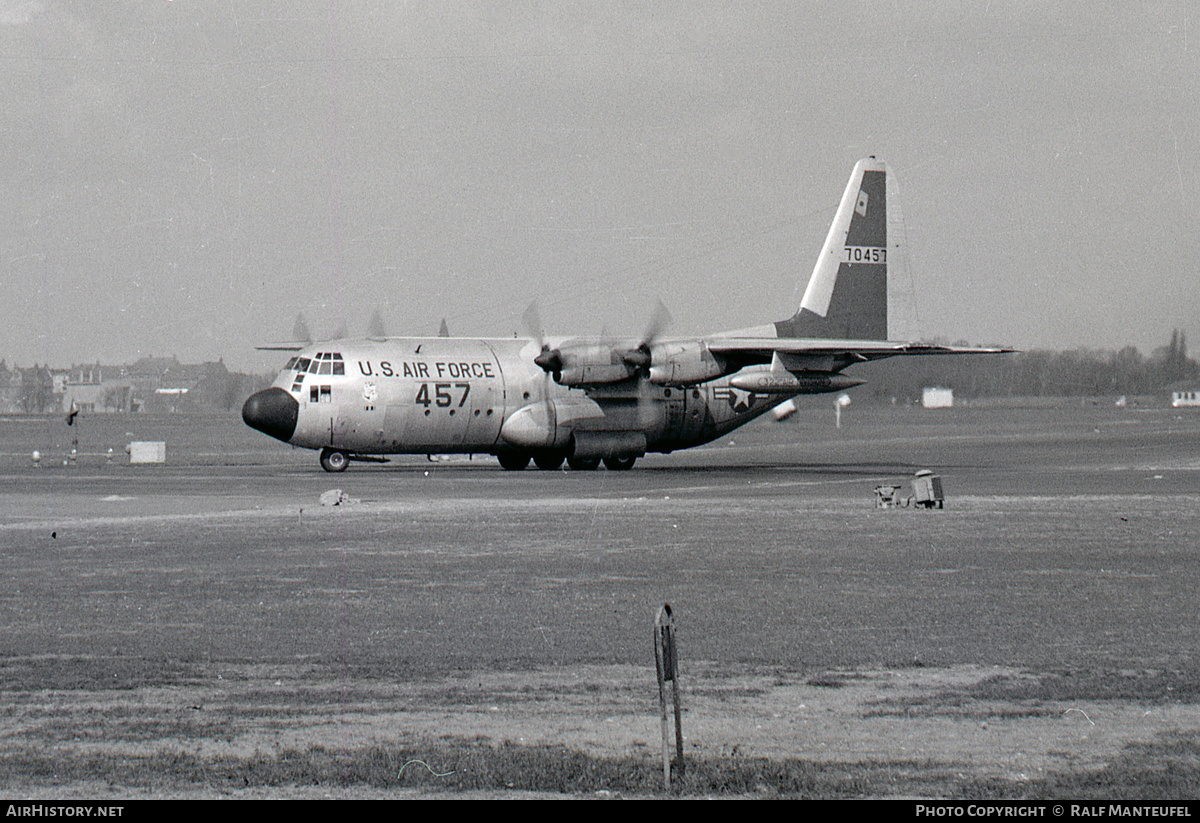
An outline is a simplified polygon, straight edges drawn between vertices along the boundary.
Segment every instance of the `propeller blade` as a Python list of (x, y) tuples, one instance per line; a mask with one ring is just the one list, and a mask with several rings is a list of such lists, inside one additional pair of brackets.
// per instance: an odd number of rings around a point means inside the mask
[(561, 352), (557, 349), (551, 350), (545, 342), (544, 335), (544, 329), (537, 302), (533, 300), (522, 315), (522, 322), (526, 332), (538, 345), (542, 351), (534, 358), (534, 363), (545, 372), (542, 388), (542, 400), (550, 396), (549, 380), (552, 373), (556, 380), (563, 369), (563, 360)]
[(535, 357), (534, 361), (545, 373), (558, 375), (564, 367), (564, 359), (561, 350), (556, 348), (552, 350), (544, 339), (544, 329), (537, 302), (533, 300), (522, 315), (522, 321), (527, 333), (537, 342), (541, 349), (540, 354)]
[(670, 324), (672, 320), (670, 313), (662, 301), (658, 300), (639, 346), (622, 354), (622, 361), (632, 368), (638, 369), (644, 379), (648, 377), (650, 368), (652, 364), (652, 347), (654, 342)]
[(538, 308), (537, 301), (532, 301), (522, 315), (522, 322), (526, 331), (532, 339), (538, 342), (539, 346), (544, 348), (544, 329)]
[(657, 302), (642, 340), (642, 346), (649, 350), (655, 341), (672, 322), (672, 316), (660, 298)]
[(643, 377), (639, 377), (637, 384), (637, 395), (636, 402), (638, 425), (644, 430), (656, 427), (660, 421), (659, 417), (661, 409), (655, 398), (656, 388)]
[(639, 424), (643, 429), (651, 428), (659, 424), (661, 409), (655, 398), (656, 389), (648, 380), (652, 363), (653, 345), (672, 322), (672, 316), (660, 298), (656, 304), (639, 345), (623, 355), (623, 361), (629, 366), (638, 370), (637, 393), (637, 412)]

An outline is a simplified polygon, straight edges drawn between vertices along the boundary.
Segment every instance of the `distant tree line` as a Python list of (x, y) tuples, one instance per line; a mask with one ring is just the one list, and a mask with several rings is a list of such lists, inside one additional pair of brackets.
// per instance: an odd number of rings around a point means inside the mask
[(18, 397), (19, 410), (28, 413), (37, 413), (43, 411), (52, 403), (54, 383), (51, 372), (46, 366), (36, 366), (21, 370), (19, 379), (20, 391)]
[(239, 409), (249, 395), (270, 385), (271, 376), (262, 376), (233, 372), (222, 372), (208, 375), (195, 386), (189, 397), (200, 409), (228, 411)]
[(936, 386), (951, 388), (959, 398), (1034, 396), (1128, 396), (1164, 394), (1174, 385), (1195, 382), (1200, 376), (1200, 365), (1188, 356), (1184, 332), (1174, 329), (1168, 345), (1157, 348), (1147, 357), (1131, 345), (1116, 351), (1085, 348), (1065, 351), (1033, 350), (1003, 355), (909, 357), (892, 359), (864, 365), (853, 370), (854, 375), (867, 379), (869, 383), (858, 390), (882, 401), (913, 402), (919, 400), (925, 387)]

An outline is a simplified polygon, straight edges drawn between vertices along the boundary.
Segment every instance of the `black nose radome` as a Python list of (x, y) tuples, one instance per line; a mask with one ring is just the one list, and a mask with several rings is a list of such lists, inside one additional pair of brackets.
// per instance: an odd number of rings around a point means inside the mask
[(250, 395), (243, 406), (242, 417), (246, 425), (285, 442), (290, 441), (296, 429), (299, 407), (299, 403), (286, 391), (276, 386)]

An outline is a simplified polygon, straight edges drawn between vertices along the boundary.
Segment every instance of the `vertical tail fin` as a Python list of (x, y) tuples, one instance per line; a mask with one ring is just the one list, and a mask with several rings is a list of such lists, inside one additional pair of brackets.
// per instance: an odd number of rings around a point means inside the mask
[(860, 160), (855, 166), (797, 312), (792, 318), (775, 324), (778, 337), (788, 337), (881, 340), (888, 339), (888, 302), (887, 165), (873, 157)]

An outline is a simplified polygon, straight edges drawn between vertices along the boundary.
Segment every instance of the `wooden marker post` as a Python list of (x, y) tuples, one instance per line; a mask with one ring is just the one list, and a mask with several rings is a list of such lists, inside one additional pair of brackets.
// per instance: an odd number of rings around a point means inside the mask
[(660, 704), (664, 785), (668, 791), (671, 786), (671, 766), (666, 689), (667, 681), (672, 684), (676, 746), (676, 760), (681, 778), (684, 772), (683, 748), (676, 644), (670, 604), (663, 604), (655, 619), (655, 656)]

